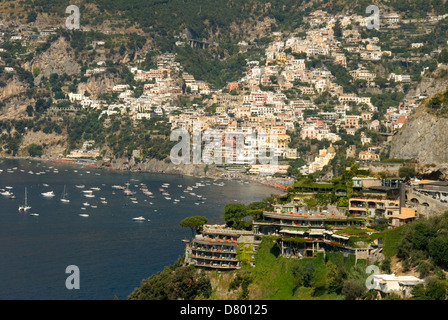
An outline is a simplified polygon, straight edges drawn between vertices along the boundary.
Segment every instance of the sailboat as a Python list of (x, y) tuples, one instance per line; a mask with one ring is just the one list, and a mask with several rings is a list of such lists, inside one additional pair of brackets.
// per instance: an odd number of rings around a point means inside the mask
[(26, 211), (30, 209), (32, 208), (29, 205), (28, 207), (27, 200), (27, 189), (25, 186), (25, 200), (24, 205), (20, 206), (19, 207), (19, 211)]
[(66, 196), (66, 185), (64, 185), (64, 190), (61, 197), (60, 201), (65, 203), (69, 203), (70, 201), (70, 200), (65, 198)]
[(130, 196), (135, 194), (135, 192), (131, 191), (129, 188), (130, 183), (126, 183), (126, 187), (124, 191), (124, 195), (126, 196)]

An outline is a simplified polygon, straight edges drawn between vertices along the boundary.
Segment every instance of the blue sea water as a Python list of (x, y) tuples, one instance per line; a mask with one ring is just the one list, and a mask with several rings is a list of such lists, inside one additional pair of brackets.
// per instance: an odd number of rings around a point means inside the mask
[[(146, 278), (175, 262), (184, 252), (185, 244), (180, 240), (191, 237), (190, 229), (182, 228), (178, 223), (186, 217), (198, 214), (207, 217), (209, 223), (222, 223), (223, 206), (228, 203), (239, 202), (248, 203), (260, 200), (276, 192), (270, 187), (227, 180), (222, 187), (213, 180), (163, 174), (119, 172), (50, 162), (40, 162), (4, 159), (0, 161), (0, 189), (10, 190), (16, 197), (15, 199), (0, 195), (0, 300), (94, 300), (125, 299)], [(65, 271), (70, 264), (79, 267), (79, 289), (66, 289), (66, 279), (71, 275)], [(129, 190), (137, 192), (132, 196), (125, 196), (122, 190), (113, 189), (113, 185), (125, 185), (129, 182)], [(24, 200), (26, 186), (28, 203), (33, 208), (26, 212), (17, 210)], [(170, 194), (171, 200), (167, 200), (158, 189), (165, 183), (170, 184), (165, 190)], [(94, 187), (101, 189), (93, 191), (95, 198), (87, 198), (82, 191)], [(150, 198), (141, 191), (142, 182), (153, 194), (155, 198)], [(70, 204), (59, 201), (65, 187)], [(54, 198), (44, 198), (41, 193), (54, 190)], [(183, 192), (189, 186), (195, 186), (198, 182), (202, 185), (190, 191)], [(145, 216), (145, 221), (134, 221), (133, 217)], [(106, 198), (107, 204), (102, 204), (100, 198)], [(84, 189), (76, 188), (81, 184), (85, 185)], [(91, 206), (83, 206), (86, 201)], [(89, 214), (85, 218), (79, 214)], [(135, 196), (137, 203), (131, 201)], [(181, 200), (175, 204), (174, 199)], [(201, 200), (198, 194), (206, 200)]]

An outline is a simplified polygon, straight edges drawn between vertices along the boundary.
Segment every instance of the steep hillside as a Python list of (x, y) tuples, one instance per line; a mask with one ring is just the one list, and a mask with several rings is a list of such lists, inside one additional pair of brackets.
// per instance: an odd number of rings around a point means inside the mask
[(435, 164), (439, 165), (448, 163), (448, 137), (445, 130), (448, 126), (448, 89), (424, 101), (414, 114), (409, 117), (404, 125), (393, 138), (391, 145), (390, 158), (413, 159), (425, 164)]

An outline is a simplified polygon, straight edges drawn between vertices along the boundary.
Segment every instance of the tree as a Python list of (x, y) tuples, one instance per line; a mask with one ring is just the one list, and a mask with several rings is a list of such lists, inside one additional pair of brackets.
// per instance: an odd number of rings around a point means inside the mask
[(444, 236), (440, 235), (435, 238), (431, 239), (428, 243), (429, 252), (435, 263), (440, 266), (446, 268), (448, 265), (448, 236)]
[(36, 21), (37, 15), (38, 14), (34, 11), (30, 11), (28, 14), (27, 19), (27, 23), (31, 23)]
[(42, 156), (43, 152), (42, 150), (42, 146), (38, 145), (37, 145), (33, 143), (28, 146), (27, 149), (28, 152), (31, 157), (35, 157), (38, 156), (38, 157)]
[(34, 109), (31, 105), (28, 105), (26, 109), (26, 112), (29, 117), (31, 117), (33, 115)]
[(448, 63), (448, 51), (447, 49), (443, 49), (438, 56), (437, 59), (439, 63)]
[(426, 295), (429, 300), (444, 300), (446, 299), (447, 289), (446, 282), (441, 280), (435, 279), (430, 279), (427, 284), (426, 289)]
[(313, 277), (315, 270), (314, 264), (311, 262), (306, 262), (308, 263), (298, 265), (294, 265), (292, 268), (292, 273), (296, 281), (298, 286), (310, 287), (312, 283)]
[(227, 204), (224, 208), (224, 214), (223, 219), (226, 223), (226, 224), (230, 226), (235, 225), (237, 228), (240, 227), (240, 223), (242, 222), (243, 218), (247, 216), (247, 207), (243, 204)]
[(349, 279), (344, 282), (341, 293), (344, 295), (346, 300), (356, 300), (356, 299), (361, 297), (365, 290), (365, 288), (358, 280), (354, 279)]
[(188, 227), (190, 228), (192, 233), (192, 237), (194, 237), (194, 236), (203, 225), (207, 222), (207, 218), (202, 216), (191, 216), (193, 217), (188, 217), (184, 219), (180, 222), (180, 225), (183, 227)]
[(413, 167), (404, 166), (399, 168), (399, 176), (402, 178), (410, 178), (415, 176), (415, 168)]
[(335, 22), (335, 24), (333, 28), (333, 30), (335, 38), (339, 38), (343, 36), (341, 23), (339, 19)]

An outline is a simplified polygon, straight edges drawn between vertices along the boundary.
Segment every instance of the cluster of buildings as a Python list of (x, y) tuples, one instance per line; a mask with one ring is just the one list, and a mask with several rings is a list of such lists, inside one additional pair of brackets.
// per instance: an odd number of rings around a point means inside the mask
[[(357, 259), (365, 259), (369, 264), (382, 259), (383, 242), (381, 238), (372, 237), (369, 241), (369, 236), (376, 232), (372, 226), (383, 224), (391, 228), (398, 227), (424, 217), (425, 213), (411, 206), (416, 201), (414, 192), (419, 192), (440, 201), (446, 200), (448, 196), (448, 187), (446, 182), (427, 180), (414, 181), (408, 184), (400, 180), (382, 180), (377, 178), (360, 176), (353, 178), (353, 189), (362, 190), (362, 195), (350, 197), (348, 206), (343, 208), (330, 208), (326, 209), (310, 208), (304, 205), (298, 192), (290, 203), (282, 204), (277, 203), (271, 204), (271, 210), (262, 212), (261, 217), (253, 220), (252, 230), (236, 230), (223, 225), (204, 225), (203, 230), (186, 245), (186, 264), (211, 270), (231, 270), (240, 269), (244, 263), (255, 266), (255, 255), (263, 237), (270, 237), (275, 240), (281, 256), (295, 258), (313, 257), (320, 252), (324, 253), (328, 250), (342, 252), (345, 256), (351, 254)], [(383, 298), (393, 293), (410, 298), (412, 289), (416, 285), (425, 281), (414, 276), (398, 276), (394, 274), (375, 274), (369, 286)], [(360, 232), (349, 232), (356, 229)]]
[[(394, 55), (389, 51), (381, 49), (378, 37), (363, 38), (360, 33), (366, 17), (354, 15), (344, 17), (331, 15), (319, 9), (304, 19), (311, 27), (305, 32), (285, 36), (279, 32), (274, 32), (270, 35), (272, 39), (260, 60), (246, 60), (246, 71), (241, 78), (227, 83), (225, 88), (216, 88), (186, 72), (177, 60), (175, 54), (165, 53), (158, 56), (154, 67), (144, 71), (137, 66), (145, 59), (137, 59), (127, 66), (139, 88), (133, 88), (126, 84), (117, 83), (110, 91), (117, 98), (112, 103), (97, 99), (84, 92), (70, 92), (67, 96), (69, 101), (84, 108), (101, 110), (101, 117), (129, 114), (135, 122), (157, 116), (166, 118), (172, 129), (183, 128), (192, 132), (194, 122), (202, 123), (202, 131), (210, 128), (230, 132), (238, 132), (248, 139), (246, 133), (255, 130), (262, 130), (277, 137), (273, 152), (280, 159), (288, 160), (303, 157), (295, 148), (290, 148), (291, 133), (300, 129), (300, 139), (336, 142), (341, 140), (341, 134), (354, 135), (364, 128), (380, 133), (392, 133), (402, 127), (410, 113), (416, 108), (423, 97), (415, 97), (387, 110), (380, 121), (377, 116), (379, 110), (370, 97), (346, 92), (338, 79), (325, 65), (328, 61), (345, 69), (354, 82), (364, 82), (367, 87), (375, 87), (378, 76), (370, 64)], [(39, 31), (25, 27), (14, 32), (2, 32), (0, 36), (11, 41), (32, 41), (43, 42), (56, 31), (50, 27)], [(307, 165), (300, 170), (306, 174), (322, 170), (336, 154), (332, 146), (326, 149), (320, 149), (317, 154), (307, 155)], [(376, 161), (380, 159), (381, 149), (372, 143), (371, 139), (363, 133), (361, 139), (363, 150), (349, 149), (347, 155), (362, 161)], [(267, 168), (260, 164), (252, 164), (244, 157), (234, 158), (234, 165), (247, 167), (249, 173), (265, 172)], [(397, 14), (381, 16), (381, 27), (394, 29), (401, 20)], [(90, 77), (106, 72), (107, 68), (105, 61), (98, 61), (96, 65), (86, 70), (83, 76)], [(392, 73), (386, 76), (388, 81), (407, 84), (411, 82), (410, 75)], [(178, 100), (180, 95), (199, 99), (200, 103), (181, 107)], [(330, 96), (325, 107), (315, 101), (323, 94)], [(335, 37), (334, 28), (339, 20), (343, 37)], [(202, 48), (205, 44), (190, 43), (192, 39), (187, 35), (180, 37), (190, 44)], [(276, 166), (277, 173), (286, 173), (287, 165)], [(356, 67), (349, 63), (353, 55), (360, 58)], [(91, 45), (96, 48), (104, 47), (104, 41), (96, 41)], [(316, 67), (310, 62), (323, 57), (323, 63)], [(411, 49), (416, 50), (426, 44), (416, 41)], [(14, 68), (5, 65), (5, 72), (14, 72)], [(241, 46), (247, 46), (246, 42), (241, 42)]]

